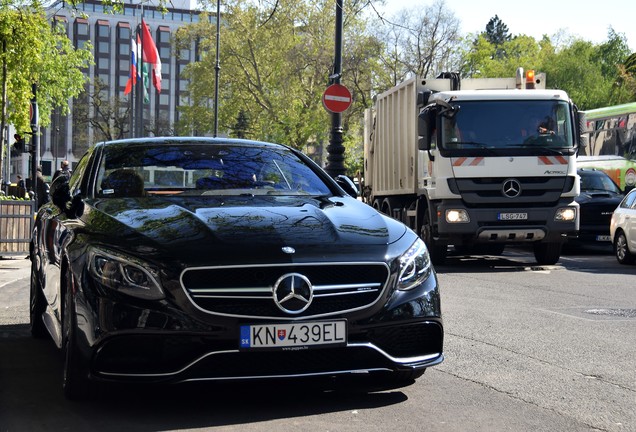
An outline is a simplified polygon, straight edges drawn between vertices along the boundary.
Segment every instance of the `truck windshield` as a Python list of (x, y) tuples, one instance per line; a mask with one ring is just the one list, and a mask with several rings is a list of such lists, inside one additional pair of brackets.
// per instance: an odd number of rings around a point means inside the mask
[(441, 150), (456, 154), (483, 154), (516, 155), (533, 154), (560, 154), (571, 151), (573, 147), (572, 127), (568, 103), (564, 101), (524, 100), (509, 100), (487, 101), (457, 101), (453, 104), (460, 108), (453, 117), (442, 116)]

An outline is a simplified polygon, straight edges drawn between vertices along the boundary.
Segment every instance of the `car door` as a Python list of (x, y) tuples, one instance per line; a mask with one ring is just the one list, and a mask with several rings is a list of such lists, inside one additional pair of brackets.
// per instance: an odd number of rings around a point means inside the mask
[(630, 192), (627, 202), (629, 205), (629, 207), (625, 209), (624, 220), (624, 228), (626, 233), (629, 250), (636, 253), (636, 188)]

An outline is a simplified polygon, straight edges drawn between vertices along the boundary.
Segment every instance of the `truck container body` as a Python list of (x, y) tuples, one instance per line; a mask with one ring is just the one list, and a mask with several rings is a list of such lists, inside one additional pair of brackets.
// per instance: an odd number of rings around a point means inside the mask
[(533, 79), (534, 89), (520, 89), (519, 79), (472, 79), (460, 81), (456, 77), (431, 79), (413, 78), (379, 95), (373, 108), (365, 113), (365, 166), (363, 195), (366, 202), (385, 213), (410, 225), (425, 240), (435, 263), (443, 262), (450, 246), (461, 253), (482, 254), (501, 254), (507, 244), (532, 243), (536, 260), (542, 264), (552, 264), (558, 261), (563, 243), (578, 233), (579, 216), (578, 205), (573, 199), (579, 194), (579, 180), (576, 173), (576, 153), (578, 149), (579, 121), (575, 106), (564, 91), (543, 89), (544, 75)]

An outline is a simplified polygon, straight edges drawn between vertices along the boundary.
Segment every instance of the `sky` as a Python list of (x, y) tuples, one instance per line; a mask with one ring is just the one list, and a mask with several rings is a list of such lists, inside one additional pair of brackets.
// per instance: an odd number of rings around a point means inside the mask
[[(545, 33), (551, 38), (561, 30), (569, 34), (594, 43), (601, 43), (607, 40), (608, 30), (610, 26), (618, 33), (623, 33), (632, 52), (636, 52), (636, 1), (632, 0), (548, 0), (529, 1), (477, 0), (444, 0), (447, 9), (453, 12), (460, 21), (461, 34), (476, 33), (484, 31), (489, 20), (496, 15), (506, 24), (511, 35), (525, 34), (539, 40)], [(384, 11), (389, 18), (395, 11), (420, 7), (424, 8), (433, 4), (435, 0), (386, 0), (385, 6), (376, 5), (377, 11)]]

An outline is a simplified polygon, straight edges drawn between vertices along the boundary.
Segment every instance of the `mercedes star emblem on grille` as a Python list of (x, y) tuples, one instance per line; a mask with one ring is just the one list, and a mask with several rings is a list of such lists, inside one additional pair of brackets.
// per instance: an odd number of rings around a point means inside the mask
[(313, 299), (313, 286), (307, 277), (298, 273), (289, 273), (280, 277), (275, 283), (273, 287), (273, 298), (275, 303), (279, 309), (286, 313), (293, 314), (298, 314), (306, 310), (310, 305)]
[(506, 197), (510, 198), (514, 198), (518, 197), (521, 193), (521, 186), (518, 180), (514, 179), (508, 179), (503, 182), (502, 189), (502, 194)]

